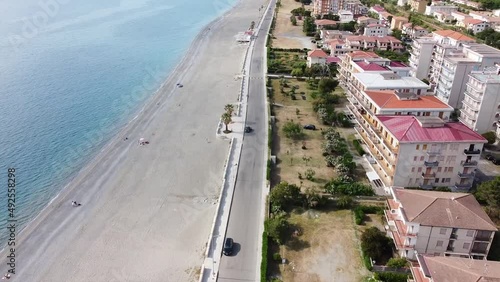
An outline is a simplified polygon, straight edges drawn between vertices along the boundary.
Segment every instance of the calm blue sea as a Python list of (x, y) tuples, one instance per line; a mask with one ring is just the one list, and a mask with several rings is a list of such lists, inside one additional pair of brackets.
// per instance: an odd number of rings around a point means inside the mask
[(196, 35), (204, 26), (235, 4), (236, 0), (192, 0), (188, 1), (170, 0), (25, 0), (21, 1), (0, 1), (0, 250), (6, 240), (7, 200), (7, 167), (16, 168), (16, 216), (19, 224), (23, 226), (38, 214), (60, 191), (72, 176), (102, 148), (118, 130), (126, 124), (139, 107), (159, 86), (180, 60)]

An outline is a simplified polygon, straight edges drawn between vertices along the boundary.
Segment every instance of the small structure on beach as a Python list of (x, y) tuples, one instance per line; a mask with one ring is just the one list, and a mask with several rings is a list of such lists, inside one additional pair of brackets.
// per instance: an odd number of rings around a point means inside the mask
[(237, 38), (237, 42), (242, 43), (250, 42), (253, 37), (253, 30), (246, 30), (248, 31), (238, 33)]

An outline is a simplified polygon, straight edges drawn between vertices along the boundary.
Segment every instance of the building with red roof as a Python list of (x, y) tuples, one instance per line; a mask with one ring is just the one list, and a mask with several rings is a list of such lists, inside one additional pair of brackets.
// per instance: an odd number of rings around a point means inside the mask
[(314, 64), (326, 65), (326, 60), (328, 56), (328, 54), (326, 54), (326, 52), (321, 49), (317, 49), (308, 52), (307, 61), (308, 68), (309, 67), (310, 67)]

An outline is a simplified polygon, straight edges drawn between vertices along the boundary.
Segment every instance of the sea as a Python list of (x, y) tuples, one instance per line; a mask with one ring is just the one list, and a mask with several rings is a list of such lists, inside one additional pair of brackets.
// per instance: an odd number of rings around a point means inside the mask
[[(27, 225), (106, 144), (130, 121), (140, 108), (155, 92), (182, 59), (191, 43), (202, 28), (235, 5), (237, 0), (65, 0), (25, 0), (21, 1), (0, 1), (0, 249), (5, 245), (7, 238), (7, 221), (12, 215), (16, 219), (18, 231)], [(8, 186), (15, 180), (15, 207), (8, 205), (14, 195), (8, 193)]]

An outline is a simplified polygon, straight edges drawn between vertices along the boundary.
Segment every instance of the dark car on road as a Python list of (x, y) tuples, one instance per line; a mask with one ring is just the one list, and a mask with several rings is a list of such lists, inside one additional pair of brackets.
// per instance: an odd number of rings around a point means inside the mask
[(485, 157), (486, 161), (487, 160), (493, 161), (495, 158), (493, 155), (489, 154), (488, 153)]
[(309, 130), (314, 130), (317, 128), (315, 126), (311, 124), (308, 124), (303, 127), (303, 128)]
[(500, 159), (495, 159), (491, 160), (492, 163), (496, 165), (500, 165)]
[(226, 238), (225, 243), (224, 241), (223, 254), (227, 256), (228, 256), (232, 255), (233, 251), (233, 249), (234, 243), (232, 238)]
[(249, 133), (253, 131), (253, 129), (251, 127), (247, 126), (244, 128), (245, 133)]

